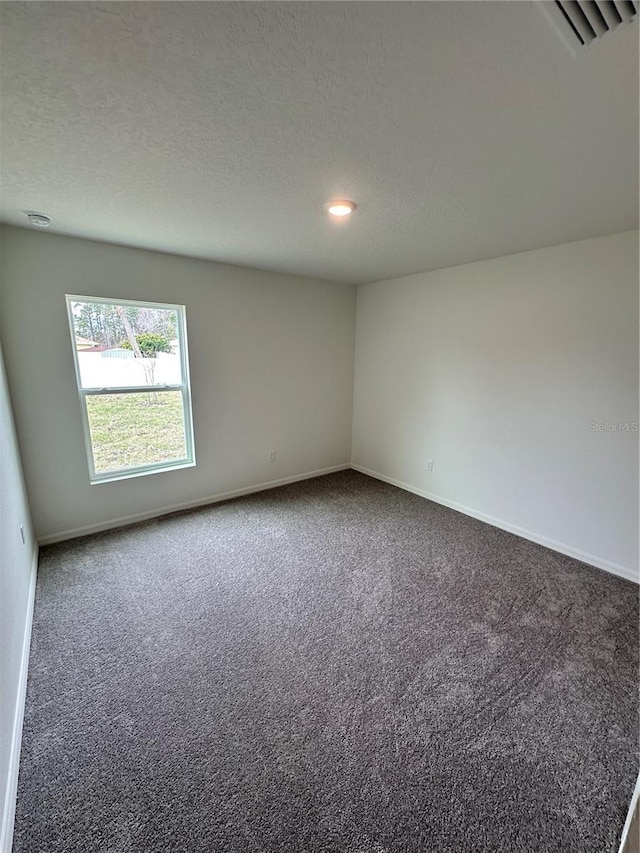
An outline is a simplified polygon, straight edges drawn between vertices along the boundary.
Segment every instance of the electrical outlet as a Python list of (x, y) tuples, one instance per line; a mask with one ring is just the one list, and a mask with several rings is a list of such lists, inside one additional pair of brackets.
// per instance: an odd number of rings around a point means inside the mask
[(432, 459), (427, 459), (426, 468), (427, 466), (427, 471), (433, 472), (434, 468), (434, 463)]
[(271, 450), (268, 454), (268, 462), (273, 464), (276, 460), (276, 452), (275, 450)]

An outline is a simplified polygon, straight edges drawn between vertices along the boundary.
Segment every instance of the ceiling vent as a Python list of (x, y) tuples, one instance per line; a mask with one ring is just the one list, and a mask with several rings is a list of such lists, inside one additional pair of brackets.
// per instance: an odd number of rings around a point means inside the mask
[(587, 47), (623, 24), (630, 23), (637, 17), (638, 3), (629, 0), (603, 0), (555, 0), (556, 2), (543, 4), (552, 15), (557, 27), (561, 28), (565, 38), (575, 47)]

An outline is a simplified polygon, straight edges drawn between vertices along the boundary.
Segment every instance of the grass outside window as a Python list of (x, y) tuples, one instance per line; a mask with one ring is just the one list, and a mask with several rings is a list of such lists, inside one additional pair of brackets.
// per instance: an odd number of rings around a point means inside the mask
[(86, 401), (95, 470), (96, 474), (149, 465), (155, 465), (173, 460), (185, 458), (187, 454), (181, 392), (167, 392), (102, 395), (88, 396)]

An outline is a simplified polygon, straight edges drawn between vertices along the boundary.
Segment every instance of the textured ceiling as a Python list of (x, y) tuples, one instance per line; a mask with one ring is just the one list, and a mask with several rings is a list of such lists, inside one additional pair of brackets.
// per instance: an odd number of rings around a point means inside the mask
[[(2, 220), (26, 226), (25, 209), (44, 211), (54, 219), (50, 231), (353, 283), (382, 279), (633, 228), (638, 226), (638, 27), (629, 24), (573, 57), (534, 2), (242, 2), (238, 3), (126, 2), (2, 2), (1, 122)], [(350, 197), (360, 205), (349, 221), (330, 221), (322, 206), (332, 197)]]

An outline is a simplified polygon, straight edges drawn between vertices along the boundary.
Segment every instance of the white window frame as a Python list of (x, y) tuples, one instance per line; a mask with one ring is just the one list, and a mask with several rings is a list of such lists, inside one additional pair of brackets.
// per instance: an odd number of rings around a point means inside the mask
[[(83, 431), (91, 485), (109, 482), (196, 466), (193, 430), (186, 319), (186, 307), (182, 305), (134, 300), (65, 294), (75, 369), (77, 389), (79, 396)], [(117, 305), (175, 311), (177, 318), (177, 335), (179, 346), (182, 382), (178, 384), (148, 385), (125, 387), (83, 388), (79, 362), (72, 308), (73, 302), (84, 302), (96, 304)], [(88, 396), (140, 393), (147, 393), (151, 390), (156, 393), (181, 391), (182, 401), (186, 454), (184, 458), (97, 473), (95, 469), (90, 427), (86, 401)]]

